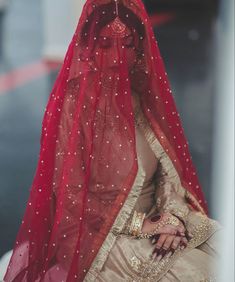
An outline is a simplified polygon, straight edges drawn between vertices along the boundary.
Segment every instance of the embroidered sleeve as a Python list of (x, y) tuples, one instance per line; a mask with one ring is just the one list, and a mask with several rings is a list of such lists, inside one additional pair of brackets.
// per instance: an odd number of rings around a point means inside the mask
[(155, 183), (156, 190), (155, 195), (155, 202), (156, 204), (155, 209), (159, 212), (169, 212), (178, 217), (182, 222), (186, 223), (187, 219), (190, 209), (186, 201), (185, 195), (186, 191), (182, 188), (179, 177), (173, 165), (169, 160), (169, 158), (166, 154), (162, 154), (161, 158), (160, 158), (157, 171), (154, 179)]

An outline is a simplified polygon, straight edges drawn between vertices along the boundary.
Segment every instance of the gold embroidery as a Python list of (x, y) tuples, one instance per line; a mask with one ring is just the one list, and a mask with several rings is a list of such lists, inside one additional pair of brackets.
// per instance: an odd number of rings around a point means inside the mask
[(193, 238), (189, 242), (187, 246), (184, 250), (178, 249), (175, 252), (171, 257), (165, 257), (158, 262), (154, 259), (150, 258), (145, 261), (142, 261), (136, 257), (133, 259), (137, 262), (138, 260), (138, 267), (133, 267), (134, 271), (132, 277), (127, 281), (138, 282), (155, 282), (159, 280), (170, 268), (177, 259), (184, 254), (189, 251), (195, 248), (201, 244), (205, 241), (217, 230), (218, 230), (219, 226), (217, 222), (201, 214), (202, 219), (201, 223), (195, 227), (193, 231), (192, 230)]
[(84, 281), (91, 282), (95, 280), (99, 273), (107, 257), (118, 236), (123, 233), (123, 229), (125, 228), (128, 221), (133, 213), (135, 205), (141, 193), (142, 185), (144, 180), (142, 175), (142, 167), (139, 165), (137, 174), (133, 185), (130, 192), (117, 217), (116, 218), (114, 223), (111, 229), (103, 243), (87, 274), (85, 277)]
[(161, 203), (161, 199), (159, 197), (156, 201), (156, 206), (159, 207), (160, 207)]
[(182, 196), (184, 196), (186, 191), (185, 190), (182, 186), (181, 183), (179, 176), (171, 160), (158, 140), (153, 132), (149, 126), (141, 127), (141, 128), (150, 146), (155, 154), (157, 159), (162, 163), (162, 167), (167, 168), (167, 171), (165, 170), (162, 171), (162, 175), (167, 175), (169, 179), (173, 179), (175, 186), (177, 194), (178, 193)]
[(134, 256), (130, 259), (130, 263), (132, 267), (135, 271), (139, 271), (140, 269), (141, 263), (140, 259), (139, 259), (135, 256)]
[(156, 277), (155, 275), (163, 269), (165, 262), (169, 262), (169, 258), (166, 258), (164, 263), (162, 259), (160, 262), (157, 262), (153, 259), (149, 258), (148, 260), (144, 261), (142, 261), (137, 258), (137, 259), (139, 262), (137, 272), (137, 274), (133, 274), (129, 281), (143, 282), (146, 281), (155, 281), (157, 280), (152, 280)]
[[(130, 262), (135, 273), (126, 281), (133, 282), (148, 282), (146, 281), (154, 282), (158, 281), (169, 269), (177, 258), (185, 253), (201, 244), (209, 238), (218, 228), (217, 222), (201, 214), (202, 216), (201, 222), (190, 232), (194, 235), (184, 250), (178, 249), (170, 258), (164, 257), (159, 263), (150, 258), (143, 262), (138, 257), (132, 257)], [(141, 185), (136, 185), (137, 182), (141, 181), (141, 173), (138, 172), (135, 181), (126, 201), (119, 213), (111, 229), (102, 245), (85, 278), (84, 281), (90, 282), (95, 281), (100, 272), (103, 265), (108, 256), (108, 255), (118, 236), (124, 236), (126, 235), (121, 235), (122, 231), (130, 218), (130, 216), (141, 192)], [(168, 156), (150, 128), (143, 115), (142, 110), (136, 115), (137, 121), (144, 133), (146, 138), (157, 158), (164, 162), (166, 167), (168, 167), (168, 173), (174, 178), (174, 182), (176, 185), (177, 193), (182, 196), (186, 196), (195, 202), (200, 209), (201, 213), (205, 213), (198, 202), (182, 185), (178, 174), (171, 160)], [(186, 211), (179, 211), (183, 213)], [(160, 200), (158, 202), (160, 205)]]
[(164, 206), (163, 211), (165, 212), (169, 212), (176, 216), (177, 216), (185, 222), (187, 221), (187, 219), (189, 212), (189, 207), (188, 209), (187, 205), (179, 205), (179, 204), (176, 200), (172, 200)]
[[(170, 158), (165, 152), (163, 148), (156, 138), (155, 139), (151, 136), (154, 134), (149, 127), (147, 129), (145, 126), (144, 131), (145, 135), (151, 146), (156, 156), (160, 160), (159, 164), (158, 169), (161, 175), (158, 177), (157, 190), (160, 191), (161, 187), (164, 191), (165, 196), (168, 196), (165, 202), (160, 198), (162, 197), (158, 197), (156, 192), (156, 208), (160, 211), (170, 212), (177, 216), (185, 222), (186, 222), (188, 213), (189, 213), (189, 209), (187, 205), (183, 200), (186, 194), (186, 189), (183, 188), (178, 174)], [(180, 200), (176, 201), (175, 199), (171, 199), (176, 196), (180, 197)]]
[(150, 127), (148, 122), (143, 113), (139, 108), (136, 115), (136, 120), (138, 120), (141, 128), (145, 136), (157, 158), (158, 159), (163, 163), (163, 166), (167, 168), (167, 172), (170, 173), (170, 177), (177, 177), (174, 181), (176, 185), (177, 191), (176, 191), (178, 194), (191, 200), (198, 209), (199, 210), (204, 214), (206, 213), (196, 198), (185, 188), (188, 185), (185, 183), (181, 183), (178, 173), (171, 159), (165, 151), (161, 144), (156, 137), (154, 133)]

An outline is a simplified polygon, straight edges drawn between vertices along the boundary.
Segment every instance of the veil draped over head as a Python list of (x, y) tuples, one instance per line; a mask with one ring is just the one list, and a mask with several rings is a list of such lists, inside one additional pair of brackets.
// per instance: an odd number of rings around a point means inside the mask
[(61, 281), (55, 274), (52, 280), (47, 279), (48, 270), (54, 265), (59, 265), (67, 272), (65, 281), (79, 281), (83, 280), (126, 199), (135, 179), (138, 167), (135, 138), (134, 109), (131, 96), (138, 95), (141, 102), (141, 108), (155, 135), (171, 159), (180, 177), (181, 183), (188, 193), (187, 203), (194, 209), (208, 214), (207, 205), (202, 192), (175, 104), (165, 69), (149, 19), (141, 0), (86, 0), (79, 22), (52, 90), (45, 110), (42, 127), (40, 154), (24, 217), (18, 233), (10, 262), (4, 281)]

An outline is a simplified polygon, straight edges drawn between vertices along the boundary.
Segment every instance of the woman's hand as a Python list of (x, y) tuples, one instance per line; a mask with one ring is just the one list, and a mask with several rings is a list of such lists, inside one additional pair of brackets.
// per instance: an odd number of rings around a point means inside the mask
[[(146, 218), (144, 221), (142, 228), (142, 233), (149, 233), (153, 232), (156, 228), (157, 224), (158, 224), (162, 221), (164, 221), (170, 216), (174, 216), (168, 212), (160, 214), (162, 215), (161, 219), (157, 219), (158, 215), (154, 215), (149, 218)], [(157, 234), (167, 233), (168, 234), (174, 235), (178, 234), (184, 236), (186, 235), (186, 229), (183, 223), (179, 220), (179, 225), (174, 225), (168, 224), (161, 227), (160, 227), (156, 233)]]
[[(169, 256), (173, 254), (177, 248), (181, 247), (182, 248), (186, 247), (188, 243), (188, 240), (192, 238), (192, 235), (188, 233), (183, 223), (179, 219), (179, 223), (177, 226), (175, 225), (168, 224), (161, 227), (158, 230), (152, 241), (153, 244), (155, 244), (155, 248), (153, 252), (153, 258), (159, 260), (163, 257), (168, 254)], [(156, 227), (159, 222), (168, 219), (166, 218), (173, 215), (169, 213), (163, 213), (161, 219), (156, 215), (149, 218), (146, 218), (143, 224), (142, 229), (142, 233), (150, 233), (154, 231)]]
[(158, 261), (166, 255), (170, 256), (174, 253), (176, 249), (180, 248), (182, 249), (186, 247), (188, 243), (188, 239), (187, 239), (183, 236), (178, 235), (162, 234), (157, 234), (152, 241), (153, 244), (155, 244), (155, 248), (153, 252), (153, 258), (157, 260)]

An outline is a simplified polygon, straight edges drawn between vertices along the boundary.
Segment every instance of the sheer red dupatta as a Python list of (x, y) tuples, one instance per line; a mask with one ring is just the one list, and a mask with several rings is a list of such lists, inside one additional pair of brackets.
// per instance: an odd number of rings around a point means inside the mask
[[(196, 210), (208, 213), (207, 206), (191, 158), (188, 146), (174, 101), (161, 56), (146, 12), (140, 0), (107, 1), (89, 0), (85, 4), (77, 27), (65, 57), (63, 65), (58, 75), (47, 104), (42, 125), (40, 154), (25, 213), (18, 233), (10, 262), (4, 281), (60, 281), (62, 272), (64, 281), (79, 281), (83, 280), (126, 199), (135, 179), (138, 167), (135, 144), (135, 131), (131, 95), (133, 90), (140, 95), (142, 109), (154, 133), (172, 160), (179, 174), (182, 185), (188, 192), (188, 203)], [(54, 266), (56, 271), (49, 272)], [(105, 27), (106, 33), (102, 35)]]

